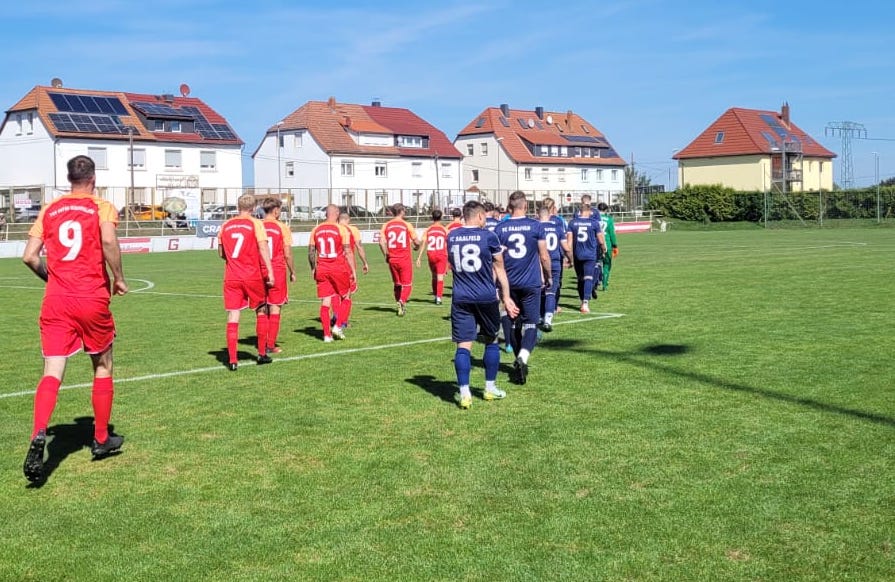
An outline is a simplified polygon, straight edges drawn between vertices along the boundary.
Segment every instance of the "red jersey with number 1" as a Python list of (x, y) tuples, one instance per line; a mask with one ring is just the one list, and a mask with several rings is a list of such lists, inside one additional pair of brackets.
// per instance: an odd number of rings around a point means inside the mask
[(53, 201), (43, 208), (29, 232), (30, 236), (40, 238), (43, 242), (47, 257), (48, 280), (45, 292), (46, 296), (60, 295), (105, 298), (110, 298), (110, 279), (106, 269), (103, 251), (100, 224), (106, 222), (118, 225), (118, 214), (112, 204), (91, 194), (68, 194)]
[(273, 218), (265, 218), (263, 223), (268, 242), (272, 266), (275, 271), (286, 269), (285, 247), (291, 247), (293, 243), (291, 230), (287, 225)]
[(388, 262), (412, 262), (412, 242), (418, 238), (412, 225), (405, 220), (400, 218), (394, 218), (383, 225), (380, 232), (381, 240), (385, 240), (388, 251)]
[(267, 244), (267, 236), (262, 221), (252, 217), (238, 216), (225, 221), (219, 232), (219, 245), (223, 249), (226, 262), (224, 281), (247, 281), (267, 278), (267, 273), (258, 246), (259, 242)]

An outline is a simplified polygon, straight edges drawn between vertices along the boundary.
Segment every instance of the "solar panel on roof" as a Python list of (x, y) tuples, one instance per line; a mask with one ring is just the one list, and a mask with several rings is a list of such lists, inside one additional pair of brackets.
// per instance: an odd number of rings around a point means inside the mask
[(778, 147), (778, 145), (776, 141), (769, 133), (765, 131), (761, 131), (760, 133), (766, 140), (772, 148), (774, 148)]
[(543, 130), (543, 126), (540, 121), (535, 120), (534, 122), (537, 129), (542, 130)]
[(519, 118), (518, 121), (519, 125), (524, 129), (527, 129), (528, 127), (526, 123), (523, 119)]
[(121, 124), (120, 119), (116, 116), (97, 114), (65, 113), (50, 113), (49, 117), (58, 132), (81, 133), (122, 134), (126, 132), (126, 128)]
[(212, 124), (213, 129), (215, 130), (219, 137), (219, 139), (232, 140), (236, 139), (236, 135), (232, 131), (227, 124)]
[(585, 136), (568, 135), (564, 136), (566, 140), (571, 142), (594, 143), (599, 143), (599, 140), (591, 136)]
[(506, 117), (502, 116), (501, 115), (499, 119), (501, 124), (505, 127), (509, 128), (510, 126), (509, 122)]
[(477, 121), (475, 127), (478, 128), (482, 127), (485, 123), (485, 117), (479, 117)]
[(156, 117), (180, 119), (192, 119), (192, 115), (188, 112), (181, 108), (176, 108), (167, 104), (140, 102), (132, 102), (131, 105), (148, 117)]
[(58, 112), (84, 113), (102, 113), (122, 115), (128, 115), (128, 111), (117, 97), (80, 95), (57, 93), (48, 93)]

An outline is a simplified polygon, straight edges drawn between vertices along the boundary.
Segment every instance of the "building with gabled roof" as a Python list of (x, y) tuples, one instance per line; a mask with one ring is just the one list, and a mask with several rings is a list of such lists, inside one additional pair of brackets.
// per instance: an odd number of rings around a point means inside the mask
[(591, 194), (596, 200), (614, 203), (624, 193), (626, 164), (603, 134), (591, 123), (572, 111), (550, 112), (541, 107), (530, 110), (512, 109), (505, 103), (499, 107), (488, 107), (473, 119), (459, 133), (453, 144), (464, 154), (463, 187), (475, 186), (498, 202), (506, 201), (509, 193), (518, 189), (533, 193), (544, 191), (576, 199), (583, 193)]
[(346, 205), (362, 205), (374, 212), (397, 201), (410, 205), (429, 205), (434, 192), (460, 190), (460, 168), (462, 157), (443, 132), (406, 108), (384, 107), (376, 100), (370, 105), (340, 103), (331, 98), (327, 101), (309, 101), (269, 128), (253, 155), (256, 189), (285, 192), (294, 191), (296, 202), (305, 199), (310, 206), (330, 202)]
[(720, 184), (740, 191), (761, 191), (778, 190), (783, 192), (829, 190), (833, 189), (833, 160), (837, 155), (821, 145), (808, 134), (791, 121), (789, 103), (784, 103), (780, 111), (733, 108), (726, 111), (688, 145), (673, 156), (678, 162), (678, 184)]
[(207, 201), (214, 201), (214, 194), (220, 189), (242, 186), (241, 154), (243, 143), (221, 115), (200, 99), (189, 97), (189, 87), (182, 85), (182, 96), (145, 94), (64, 88), (57, 82), (55, 86), (36, 86), (8, 110), (0, 128), (0, 188), (11, 189), (20, 200), (24, 192), (37, 204), (46, 201), (54, 189), (64, 190), (68, 187), (66, 161), (77, 155), (88, 155), (96, 162), (98, 194), (107, 196), (116, 204), (158, 202), (157, 189), (185, 187), (203, 190)]

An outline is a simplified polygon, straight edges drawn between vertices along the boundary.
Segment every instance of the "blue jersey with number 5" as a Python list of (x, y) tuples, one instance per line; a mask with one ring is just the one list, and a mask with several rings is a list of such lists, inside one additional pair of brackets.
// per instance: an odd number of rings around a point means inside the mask
[(453, 271), (452, 303), (488, 303), (497, 301), (497, 295), (493, 272), (493, 257), (501, 252), (501, 246), (495, 234), (483, 228), (463, 226), (450, 231), (447, 238), (448, 257)]
[(504, 264), (509, 284), (512, 289), (527, 289), (538, 288), (542, 286), (542, 282), (538, 242), (545, 239), (542, 223), (532, 218), (526, 217), (515, 217), (502, 222), (496, 227), (495, 232), (505, 249), (504, 258)]
[(584, 217), (577, 216), (569, 222), (569, 229), (573, 236), (573, 253), (576, 260), (595, 260), (598, 246), (597, 235), (600, 232), (599, 219), (595, 220), (591, 217), (584, 218)]

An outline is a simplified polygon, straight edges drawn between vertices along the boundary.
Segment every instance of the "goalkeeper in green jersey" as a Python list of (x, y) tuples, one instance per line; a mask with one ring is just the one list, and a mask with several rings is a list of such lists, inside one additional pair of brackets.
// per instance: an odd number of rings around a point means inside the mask
[(602, 261), (602, 290), (606, 291), (608, 288), (613, 259), (619, 254), (613, 216), (608, 214), (610, 208), (606, 203), (602, 202), (597, 205), (597, 208), (600, 212), (601, 229), (604, 234), (607, 246), (607, 251)]

